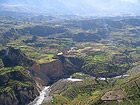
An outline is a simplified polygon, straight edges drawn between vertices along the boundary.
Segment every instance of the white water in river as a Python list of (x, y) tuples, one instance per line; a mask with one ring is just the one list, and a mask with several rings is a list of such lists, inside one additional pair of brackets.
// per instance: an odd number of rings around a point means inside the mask
[[(49, 90), (50, 86), (48, 86), (46, 87), (40, 92), (40, 96), (38, 97), (31, 103), (28, 105), (40, 105), (44, 103), (44, 102), (48, 102), (52, 100), (52, 98), (49, 94), (50, 92), (50, 88)], [(63, 79), (65, 80), (74, 82), (79, 81), (83, 81), (83, 79), (79, 79), (67, 78), (68, 79)]]
[(122, 75), (114, 77), (115, 78), (127, 77), (131, 75), (127, 74), (124, 74), (126, 75)]
[[(40, 96), (38, 97), (31, 103), (28, 105), (40, 105), (44, 103), (44, 102), (48, 102), (52, 100), (52, 98), (49, 94), (50, 92), (50, 88), (49, 90), (50, 86), (48, 86), (46, 87), (40, 92)], [(65, 80), (74, 82), (79, 81), (83, 81), (83, 79), (79, 79), (67, 78), (68, 79), (63, 79)]]
[(77, 79), (71, 78), (67, 78), (66, 80), (74, 82), (79, 81), (83, 81), (83, 79)]
[[(50, 101), (53, 99), (51, 98), (53, 97), (49, 96), (50, 90), (49, 91), (50, 86), (45, 87), (40, 93), (40, 96), (38, 97), (31, 103), (28, 105), (40, 105), (44, 103), (42, 102), (46, 99)], [(48, 102), (47, 100), (46, 102)]]
[(45, 95), (48, 90), (50, 86), (45, 87), (40, 93), (40, 97), (39, 95), (37, 102), (33, 105), (41, 105), (44, 99)]
[[(28, 105), (40, 105), (44, 103), (45, 102), (49, 102), (53, 99), (52, 98), (49, 94), (50, 92), (50, 88), (49, 90), (50, 86), (48, 86), (46, 87), (40, 92), (40, 96), (37, 98), (31, 103)], [(65, 78), (67, 79), (63, 79), (63, 80), (75, 82), (78, 81), (76, 82), (81, 81), (85, 80), (83, 79), (68, 78)], [(114, 77), (112, 78), (118, 78), (130, 76), (129, 74), (125, 74), (127, 75), (122, 75)], [(99, 78), (99, 80), (106, 80), (106, 78)]]

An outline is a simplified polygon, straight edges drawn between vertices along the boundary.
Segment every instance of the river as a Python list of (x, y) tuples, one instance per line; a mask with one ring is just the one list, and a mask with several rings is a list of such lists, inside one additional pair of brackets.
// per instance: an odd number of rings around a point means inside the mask
[[(29, 105), (40, 105), (44, 103), (49, 102), (53, 99), (50, 95), (50, 87), (52, 86), (47, 86), (40, 92), (40, 96), (35, 99), (32, 103), (28, 104)], [(67, 78), (62, 80), (67, 81), (75, 82), (82, 81), (85, 79), (79, 79), (71, 78)], [(118, 78), (130, 76), (129, 74), (125, 74), (127, 75), (123, 75), (112, 77), (114, 78)], [(100, 80), (106, 80), (106, 78), (97, 78)], [(92, 77), (90, 78), (94, 78), (96, 77)], [(109, 77), (108, 79), (110, 79)]]
[[(50, 86), (46, 86), (40, 93), (40, 96), (35, 99), (34, 101), (27, 105), (40, 105), (44, 103), (49, 102), (53, 99), (50, 95)], [(74, 82), (79, 81), (83, 81), (83, 79), (75, 79), (71, 78), (62, 79), (65, 81), (70, 81)]]
[(45, 102), (49, 102), (53, 99), (52, 98), (49, 94), (50, 94), (50, 86), (46, 86), (40, 93), (40, 96), (35, 99), (32, 103), (28, 104), (29, 105), (41, 105), (45, 100)]

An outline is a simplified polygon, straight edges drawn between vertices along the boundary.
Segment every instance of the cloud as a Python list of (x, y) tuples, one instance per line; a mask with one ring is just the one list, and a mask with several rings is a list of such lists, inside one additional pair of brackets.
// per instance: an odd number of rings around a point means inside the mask
[(135, 4), (136, 4), (140, 1), (136, 0), (122, 0), (120, 1), (132, 3)]
[(1, 4), (2, 6), (9, 7), (20, 7), (22, 5), (18, 4), (20, 5), (11, 5), (5, 4)]

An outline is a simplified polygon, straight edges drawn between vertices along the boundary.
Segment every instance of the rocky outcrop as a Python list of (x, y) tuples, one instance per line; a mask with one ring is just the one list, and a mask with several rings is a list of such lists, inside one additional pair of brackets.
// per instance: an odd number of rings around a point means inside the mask
[(81, 71), (81, 68), (84, 62), (82, 59), (75, 57), (66, 57), (62, 55), (58, 55), (57, 58), (61, 61), (63, 66), (63, 70), (65, 74), (65, 75), (69, 75), (76, 72)]
[(39, 95), (39, 91), (37, 90), (36, 85), (34, 81), (27, 72), (28, 71), (22, 70), (18, 70), (20, 71), (13, 71), (9, 72), (9, 71), (2, 73), (0, 76), (0, 105), (24, 105), (34, 100), (34, 98), (35, 98)]
[(55, 60), (55, 61), (47, 63), (41, 64), (35, 64), (30, 68), (29, 69), (30, 72), (32, 76), (35, 80), (38, 85), (38, 87), (40, 87), (48, 85), (51, 81), (52, 80), (56, 78), (60, 78), (64, 76), (63, 68), (62, 64), (60, 60)]
[(30, 66), (35, 63), (34, 62), (34, 61), (28, 59), (25, 54), (21, 52), (21, 50), (13, 48), (14, 47), (9, 47), (5, 50), (1, 50), (0, 53), (0, 69), (2, 69), (0, 72), (0, 105), (24, 105), (30, 102), (39, 95), (39, 90), (35, 87), (37, 87), (35, 82), (31, 77), (28, 72), (28, 71), (21, 67), (24, 66)]
[[(63, 64), (62, 62), (63, 66), (65, 75), (70, 75), (76, 72), (82, 71), (82, 68), (81, 68), (83, 64), (83, 60), (76, 57), (63, 57), (65, 58)], [(58, 58), (61, 59), (61, 58), (62, 57)]]
[(52, 80), (61, 78), (65, 76), (67, 76), (71, 74), (81, 70), (80, 68), (81, 68), (83, 62), (79, 59), (74, 57), (66, 57), (62, 55), (60, 56), (58, 56), (56, 60), (52, 62), (41, 64), (35, 64), (30, 68), (29, 69), (30, 73), (35, 80), (38, 85), (39, 89), (40, 88), (43, 86), (45, 86), (52, 82)]
[[(62, 55), (57, 57), (55, 61), (50, 62), (41, 64), (37, 64), (33, 61), (28, 59), (25, 54), (21, 52), (21, 50), (13, 48), (14, 47), (9, 47), (5, 50), (1, 50), (0, 52), (1, 66), (3, 63), (4, 67), (13, 67), (11, 68), (5, 72), (3, 72), (3, 75), (0, 75), (0, 87), (3, 87), (4, 85), (4, 91), (0, 90), (0, 105), (24, 105), (30, 102), (34, 99), (39, 95), (39, 91), (45, 86), (48, 85), (53, 82), (53, 80), (61, 78), (69, 75), (79, 70), (80, 66), (79, 64), (81, 63), (79, 59), (78, 58), (70, 57), (69, 58)], [(14, 69), (15, 66), (25, 66), (29, 67), (29, 73), (25, 70)]]
[[(73, 57), (66, 57), (62, 55), (57, 57), (55, 61), (50, 62), (41, 64), (37, 64), (33, 61), (28, 59), (25, 54), (21, 52), (21, 50), (13, 48), (14, 47), (9, 47), (5, 50), (1, 50), (0, 53), (0, 59), (1, 64), (0, 67), (2, 68), (4, 64), (4, 67), (11, 67), (5, 71), (3, 70), (1, 75), (0, 76), (0, 87), (2, 87), (3, 89), (0, 88), (0, 105), (24, 105), (32, 101), (38, 96), (40, 91), (44, 86), (48, 85), (53, 82), (53, 80), (61, 78), (69, 75), (80, 70), (81, 64), (82, 63), (80, 59)], [(28, 70), (28, 71), (22, 68), (21, 70), (20, 68), (21, 66), (25, 66), (29, 67)]]
[(35, 87), (28, 87), (22, 86), (18, 85), (20, 86), (16, 86), (13, 91), (9, 92), (3, 92), (5, 93), (1, 92), (0, 93), (0, 105), (24, 105), (32, 101), (33, 101), (33, 99), (37, 97), (38, 94), (39, 96), (39, 93), (36, 89)]
[[(62, 63), (61, 62), (60, 60), (55, 60), (55, 61), (47, 63), (48, 64), (41, 64), (40, 67), (41, 70), (44, 74), (48, 75), (49, 78), (53, 79), (54, 78), (58, 78), (64, 76)], [(44, 70), (47, 68), (47, 71)]]
[(26, 66), (29, 66), (35, 63), (34, 62), (34, 61), (28, 59), (24, 53), (22, 53), (20, 49), (16, 49), (12, 47), (9, 47), (5, 50), (1, 50), (0, 53), (0, 57), (2, 60), (5, 67), (9, 67), (20, 66), (24, 66), (22, 65)]

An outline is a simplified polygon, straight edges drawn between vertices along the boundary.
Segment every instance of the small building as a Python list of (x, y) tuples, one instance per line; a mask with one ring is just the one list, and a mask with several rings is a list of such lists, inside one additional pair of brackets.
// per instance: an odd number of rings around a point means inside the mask
[(57, 54), (59, 56), (64, 54), (62, 52)]

